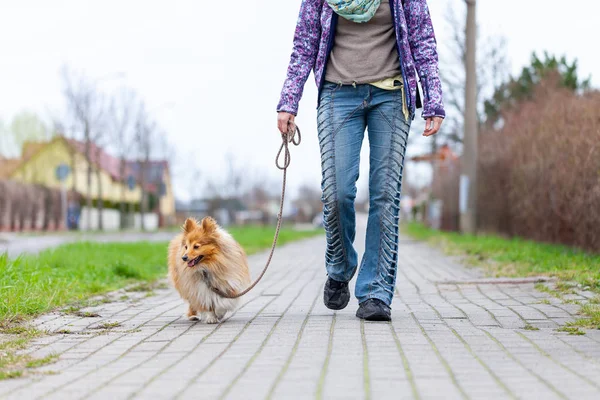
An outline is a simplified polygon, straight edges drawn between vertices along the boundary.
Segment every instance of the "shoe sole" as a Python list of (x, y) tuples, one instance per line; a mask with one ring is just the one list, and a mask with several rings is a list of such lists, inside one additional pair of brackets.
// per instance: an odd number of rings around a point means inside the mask
[(357, 318), (362, 319), (369, 321), (376, 321), (380, 322), (383, 321), (388, 322), (386, 321), (391, 321), (391, 316), (389, 315), (377, 313), (373, 314), (365, 315), (359, 312), (361, 310), (357, 311), (356, 316)]
[(361, 316), (357, 314), (356, 316), (360, 319), (366, 320), (367, 321), (382, 322), (386, 322), (391, 321), (391, 317), (382, 315), (379, 315)]

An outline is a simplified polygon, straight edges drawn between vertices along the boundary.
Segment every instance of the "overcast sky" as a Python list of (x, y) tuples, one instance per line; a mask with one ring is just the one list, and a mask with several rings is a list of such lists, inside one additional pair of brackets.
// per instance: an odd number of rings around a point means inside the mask
[[(179, 160), (173, 168), (177, 196), (185, 199), (199, 186), (189, 169), (201, 170), (201, 178), (221, 176), (226, 152), (231, 152), (239, 165), (243, 165), (254, 175), (263, 175), (278, 183), (279, 175), (272, 162), (279, 145), (275, 109), (287, 67), (300, 0), (240, 0), (224, 1), (169, 0), (0, 0), (0, 118), (7, 124), (18, 111), (31, 109), (47, 119), (48, 111), (61, 112), (63, 105), (59, 72), (63, 64), (99, 80), (99, 87), (108, 91), (123, 83), (137, 90), (168, 135), (169, 141), (177, 150)], [(484, 35), (501, 34), (506, 36), (512, 71), (516, 73), (528, 62), (532, 51), (547, 51), (578, 58), (581, 72), (585, 75), (594, 73), (591, 80), (596, 88), (600, 81), (600, 54), (590, 42), (597, 26), (600, 2), (586, 0), (560, 1), (556, 0), (479, 0), (478, 5), (478, 22)], [(292, 163), (289, 180), (294, 188), (305, 182), (318, 186), (320, 179), (320, 165), (316, 131), (316, 89), (312, 75), (307, 83), (297, 122), (304, 132), (302, 147), (292, 149)], [(439, 44), (449, 36), (442, 17), (448, 3), (463, 8), (463, 0), (430, 0), (429, 4)], [(412, 149), (413, 153), (421, 152), (428, 140), (418, 137)], [(359, 187), (363, 187), (368, 166), (365, 161)]]

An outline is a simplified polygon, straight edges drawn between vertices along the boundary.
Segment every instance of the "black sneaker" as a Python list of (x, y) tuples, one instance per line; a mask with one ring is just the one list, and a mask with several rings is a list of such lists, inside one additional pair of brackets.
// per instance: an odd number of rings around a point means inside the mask
[(391, 321), (391, 308), (381, 300), (373, 298), (371, 298), (359, 304), (359, 309), (357, 310), (356, 317), (370, 321)]
[(332, 310), (339, 310), (344, 309), (348, 305), (350, 298), (350, 294), (347, 282), (339, 282), (329, 277), (324, 288), (324, 303), (326, 307)]

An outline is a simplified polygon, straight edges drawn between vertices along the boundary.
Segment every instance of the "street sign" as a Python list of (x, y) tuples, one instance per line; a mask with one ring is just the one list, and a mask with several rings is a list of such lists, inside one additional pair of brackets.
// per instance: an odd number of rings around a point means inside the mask
[(56, 177), (59, 181), (64, 182), (68, 176), (70, 172), (70, 167), (65, 164), (61, 164), (57, 166), (55, 173), (56, 173)]
[(135, 179), (133, 175), (129, 175), (127, 178), (127, 185), (129, 189), (129, 190), (133, 190), (135, 187), (135, 183), (136, 185)]

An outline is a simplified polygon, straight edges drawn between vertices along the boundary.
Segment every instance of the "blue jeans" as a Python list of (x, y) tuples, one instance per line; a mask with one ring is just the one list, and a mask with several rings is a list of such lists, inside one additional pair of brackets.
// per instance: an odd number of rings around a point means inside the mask
[(377, 298), (390, 305), (394, 294), (397, 265), (398, 235), (398, 221), (402, 173), (410, 123), (402, 113), (402, 90), (388, 91), (369, 85), (338, 85), (326, 82), (321, 93), (318, 114), (318, 128), (322, 165), (322, 188), (323, 214), (327, 244), (325, 260), (328, 276), (337, 281), (348, 282), (353, 278), (358, 266), (358, 256), (353, 244), (355, 237), (355, 212), (356, 182), (359, 176), (359, 160), (362, 143), (366, 127), (369, 135), (370, 155), (369, 188), (369, 212), (365, 249), (356, 283), (355, 294), (360, 303), (370, 298)]

